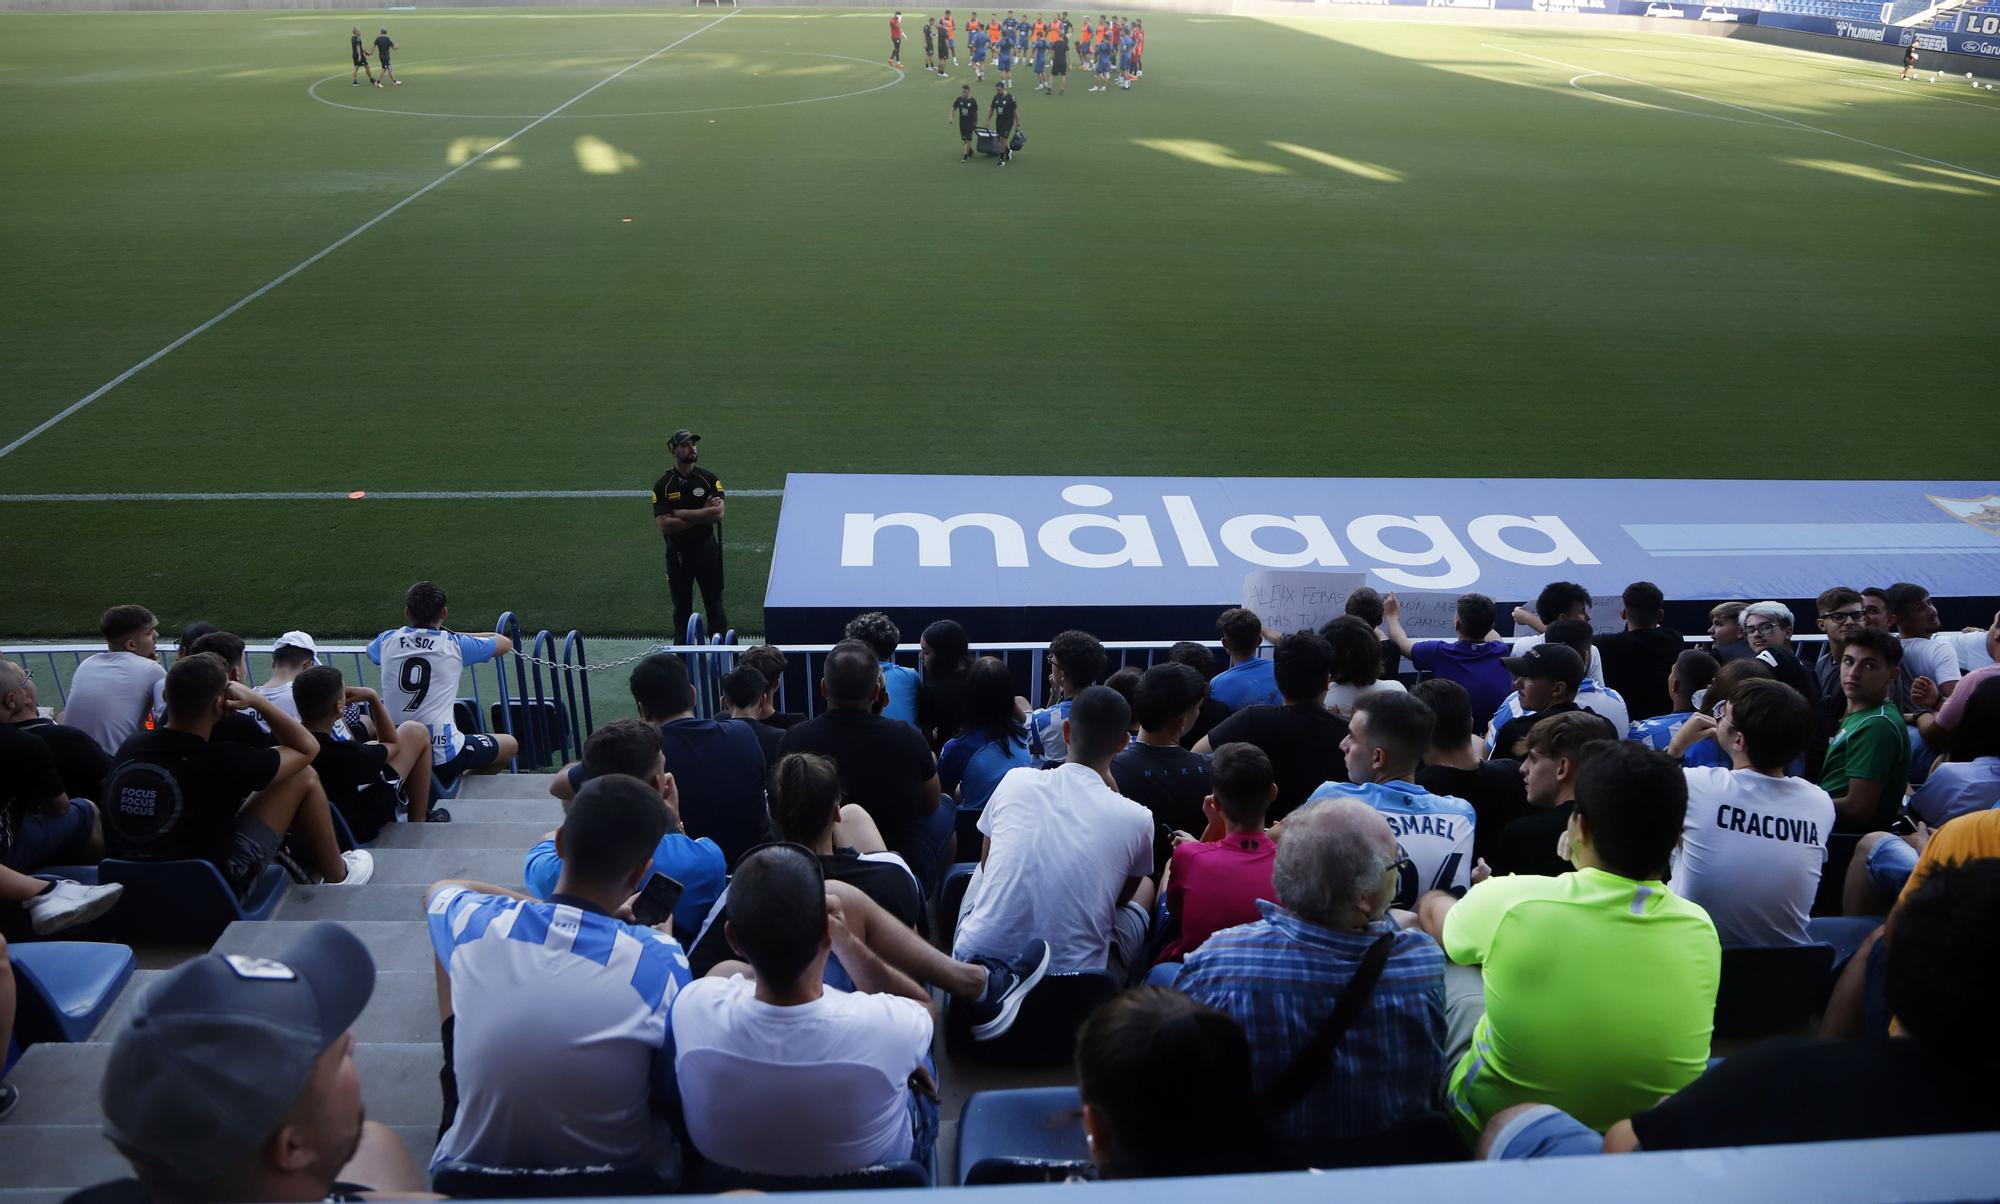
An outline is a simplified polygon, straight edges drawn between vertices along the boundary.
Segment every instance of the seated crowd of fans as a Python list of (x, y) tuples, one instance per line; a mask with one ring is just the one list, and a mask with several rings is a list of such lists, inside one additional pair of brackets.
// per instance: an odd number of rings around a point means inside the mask
[[(1776, 601), (1717, 605), (1704, 647), (1665, 627), (1662, 592), (1643, 581), (1623, 591), (1623, 631), (1595, 633), (1584, 586), (1559, 581), (1514, 617), (1531, 635), (1499, 637), (1491, 598), (1463, 595), (1451, 639), (1411, 639), (1396, 598), (1362, 590), (1321, 630), (1275, 634), (1242, 607), (1219, 616), (1224, 666), (1198, 641), (1116, 674), (1100, 641), (1074, 630), (1050, 642), (1045, 706), (947, 619), (924, 630), (916, 669), (893, 661), (902, 633), (881, 613), (858, 616), (823, 661), (814, 716), (779, 709), (788, 657), (769, 644), (741, 650), (708, 717), (682, 658), (650, 654), (629, 675), (639, 718), (607, 724), (552, 781), (564, 820), (525, 852), (520, 883), (438, 882), (423, 900), (438, 973), (446, 1109), (433, 1165), (660, 1167), (684, 1159), (765, 1175), (828, 1175), (933, 1154), (941, 997), (978, 1042), (1003, 1037), (1048, 975), (1108, 974), (1122, 991), (1081, 1027), (1075, 1066), (1097, 1174), (1114, 1177), (1227, 1172), (1464, 1154), (1504, 1158), (1936, 1133), (2000, 1127), (1988, 1080), (2000, 1067), (1973, 1029), (2000, 979), (2000, 627), (1945, 634), (1922, 587), (1830, 588), (1816, 600), (1823, 650), (1802, 658), (1791, 610)], [(270, 683), (247, 687), (241, 638), (200, 632), (165, 669), (149, 611), (116, 606), (52, 721), (25, 667), (0, 660), (0, 894), (44, 934), (103, 915), (119, 890), (28, 875), (110, 857), (207, 859), (241, 893), (275, 859), (304, 881), (367, 882), (366, 841), (397, 816), (442, 821), (431, 783), (505, 767), (513, 741), (455, 731), (449, 711), (462, 667), (509, 651), (504, 637), (450, 632), (442, 589), (419, 582), (401, 626), (370, 645), (395, 701), (343, 680), (302, 632), (280, 637)], [(319, 929), (276, 970), (318, 997), (311, 1042), (296, 1034), (257, 1122), (188, 1119), (189, 1094), (134, 1086), (147, 1075), (200, 1074), (200, 1059), (121, 1032), (105, 1086), (107, 1129), (155, 1199), (318, 1199), (339, 1181), (410, 1191), (418, 1181), (360, 1116), (346, 1029), (366, 1000), (373, 967), (351, 937)], [(1815, 1038), (1764, 1042), (1709, 1067), (1724, 948), (1837, 943), (1844, 962)], [(174, 972), (141, 1009), (154, 1026), (218, 1042), (195, 1018), (232, 1012), (265, 1043), (292, 1003), (203, 958)], [(1837, 935), (1813, 917), (1830, 849), (1852, 847)], [(956, 916), (937, 908), (948, 866), (973, 864)], [(0, 1041), (13, 1008), (0, 956)]]

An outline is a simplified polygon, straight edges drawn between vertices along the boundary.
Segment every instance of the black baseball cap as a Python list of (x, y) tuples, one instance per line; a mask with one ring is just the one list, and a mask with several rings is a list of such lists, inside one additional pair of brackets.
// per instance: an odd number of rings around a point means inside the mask
[(143, 998), (128, 1024), (116, 1035), (100, 1089), (105, 1133), (118, 1147), (196, 1183), (244, 1160), (281, 1124), (311, 1081), (318, 1058), (348, 1031), (372, 995), (376, 970), (368, 950), (355, 935), (335, 923), (313, 925), (278, 958), (209, 954), (169, 971)]
[(702, 437), (686, 428), (680, 428), (669, 438), (669, 447), (676, 447), (686, 443), (699, 443)]
[(1529, 648), (1523, 655), (1502, 658), (1501, 665), (1517, 677), (1549, 678), (1566, 681), (1573, 689), (1581, 684), (1587, 669), (1578, 652), (1567, 644), (1543, 643)]

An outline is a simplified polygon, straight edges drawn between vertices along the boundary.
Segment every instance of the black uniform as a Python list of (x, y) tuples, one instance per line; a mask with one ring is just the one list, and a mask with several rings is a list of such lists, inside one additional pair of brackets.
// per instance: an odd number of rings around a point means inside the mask
[(932, 26), (928, 25), (923, 27), (924, 43), (925, 52), (927, 57), (933, 56), (934, 52), (934, 46), (933, 41), (934, 35)]
[(393, 48), (393, 41), (386, 34), (378, 36), (375, 41), (379, 63), (387, 69), (390, 65), (391, 52)]
[[(665, 562), (674, 610), (673, 640), (684, 640), (693, 609), (693, 589), (698, 583), (710, 633), (725, 633), (728, 629), (722, 598), (724, 585), (721, 524), (703, 524), (666, 536)], [(651, 489), (654, 516), (702, 508), (710, 498), (725, 496), (718, 477), (697, 465), (685, 474), (675, 467), (662, 476)]]
[(1069, 47), (1066, 29), (1064, 35), (1053, 43), (1053, 61), (1051, 71), (1052, 76), (1059, 77), (1066, 77), (1068, 70), (1068, 55)]
[(351, 47), (353, 63), (356, 67), (365, 65), (365, 54), (362, 36), (357, 33), (351, 35)]
[(1003, 92), (995, 97), (992, 103), (992, 113), (995, 132), (1005, 138), (1012, 130), (1016, 123), (1017, 102), (1012, 94)]
[(970, 141), (975, 137), (979, 111), (978, 101), (973, 97), (962, 95), (952, 101), (952, 106), (958, 115), (959, 131), (962, 140)]

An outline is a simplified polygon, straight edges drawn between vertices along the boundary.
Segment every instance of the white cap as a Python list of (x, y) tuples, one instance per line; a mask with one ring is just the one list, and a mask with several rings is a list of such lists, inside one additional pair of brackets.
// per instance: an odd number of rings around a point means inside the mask
[(293, 630), (280, 635), (274, 643), (274, 648), (292, 647), (304, 650), (316, 659), (317, 655), (316, 643), (310, 635), (303, 631)]

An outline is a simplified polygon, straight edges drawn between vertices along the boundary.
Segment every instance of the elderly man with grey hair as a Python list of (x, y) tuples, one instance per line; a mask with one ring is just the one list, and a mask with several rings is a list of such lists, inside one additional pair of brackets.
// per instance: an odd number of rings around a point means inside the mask
[(1810, 703), (1817, 704), (1820, 694), (1817, 677), (1800, 659), (1792, 647), (1794, 616), (1789, 607), (1778, 601), (1760, 601), (1746, 606), (1739, 616), (1739, 625), (1756, 659), (1769, 666), (1778, 680), (1796, 689)]
[[(1185, 964), (1174, 986), (1238, 1020), (1249, 1038), (1256, 1088), (1267, 1091), (1317, 1035), (1352, 982), (1368, 992), (1353, 1021), (1301, 1099), (1280, 1116), (1282, 1136), (1298, 1144), (1364, 1137), (1384, 1132), (1428, 1112), (1445, 1071), (1444, 957), (1437, 943), (1417, 930), (1400, 930), (1387, 916), (1405, 858), (1385, 817), (1358, 799), (1338, 798), (1306, 805), (1286, 819), (1273, 870), (1275, 903), (1259, 900), (1262, 920), (1215, 933)], [(1388, 955), (1371, 990), (1361, 969), (1379, 943)]]

